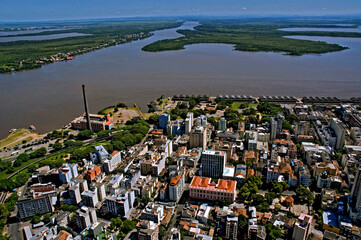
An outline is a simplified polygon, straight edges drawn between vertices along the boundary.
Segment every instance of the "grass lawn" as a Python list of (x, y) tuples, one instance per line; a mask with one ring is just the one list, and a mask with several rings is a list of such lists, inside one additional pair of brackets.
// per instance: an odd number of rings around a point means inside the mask
[(248, 106), (251, 107), (257, 107), (259, 103), (249, 103)]
[[(34, 162), (38, 160), (38, 158), (34, 158), (36, 159), (32, 159), (24, 163), (20, 166), (18, 167), (14, 167), (14, 172), (27, 165), (29, 165)], [(2, 171), (1, 173), (0, 171), (0, 179), (4, 179), (8, 177), (8, 176), (12, 174), (13, 173), (6, 173), (6, 171)], [(25, 168), (24, 171), (26, 170)]]
[(229, 107), (233, 110), (238, 110), (241, 104), (245, 104), (248, 106), (245, 108), (253, 108), (258, 106), (258, 103), (245, 103), (239, 102), (235, 102)]
[(232, 104), (230, 108), (233, 110), (238, 110), (240, 106), (241, 103), (239, 102), (236, 102), (232, 103)]
[(110, 114), (108, 113), (113, 112), (115, 108), (114, 107), (110, 107), (108, 108), (107, 108), (103, 110), (105, 114)]
[(0, 141), (0, 149), (11, 147), (15, 146), (17, 143), (21, 143), (24, 140), (29, 141), (33, 139), (35, 137), (31, 136), (31, 135), (35, 134), (33, 133), (27, 129), (18, 129), (15, 133), (11, 133), (9, 136), (4, 139)]

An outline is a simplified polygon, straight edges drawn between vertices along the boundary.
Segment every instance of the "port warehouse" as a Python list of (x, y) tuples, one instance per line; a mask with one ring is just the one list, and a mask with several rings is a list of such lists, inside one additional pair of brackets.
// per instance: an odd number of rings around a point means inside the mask
[[(229, 100), (235, 102), (250, 102), (248, 103), (257, 102), (264, 102), (285, 103), (298, 103), (298, 98), (291, 96), (265, 96), (257, 97), (242, 95), (219, 95), (215, 98), (218, 100)], [(327, 103), (331, 104), (350, 103), (361, 103), (361, 97), (353, 97), (349, 99), (342, 99), (335, 97), (310, 97), (306, 96), (299, 99), (304, 103)], [(212, 98), (207, 95), (186, 95), (180, 94), (182, 95), (174, 95), (171, 100), (178, 101), (185, 101), (189, 100), (193, 98), (198, 98), (203, 101), (208, 101)]]

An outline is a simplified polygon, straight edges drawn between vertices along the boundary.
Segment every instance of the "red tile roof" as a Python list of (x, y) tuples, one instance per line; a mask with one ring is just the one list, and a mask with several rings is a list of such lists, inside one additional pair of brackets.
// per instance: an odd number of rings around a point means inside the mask
[(119, 153), (119, 151), (114, 151), (111, 155), (112, 157)]
[(195, 176), (192, 181), (191, 183), (191, 187), (198, 187), (211, 188), (229, 191), (234, 191), (236, 187), (236, 183), (237, 182), (228, 180), (220, 179), (218, 180), (218, 184), (212, 183), (210, 178)]
[(181, 175), (176, 175), (178, 176), (173, 177), (170, 182), (170, 185), (173, 186), (177, 185), (181, 178)]

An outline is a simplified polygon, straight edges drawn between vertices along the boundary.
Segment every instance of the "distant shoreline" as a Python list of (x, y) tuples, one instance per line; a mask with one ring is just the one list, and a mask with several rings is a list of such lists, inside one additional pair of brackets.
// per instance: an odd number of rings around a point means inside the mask
[[(349, 103), (360, 104), (361, 102), (361, 97), (355, 97), (346, 99), (342, 99), (335, 97), (330, 97), (306, 96), (301, 98), (297, 98), (293, 96), (261, 96), (257, 97), (242, 95), (232, 95), (222, 94), (217, 96), (199, 95), (177, 94), (172, 97), (167, 97), (175, 101), (187, 101), (193, 98), (199, 98), (203, 101), (213, 101), (217, 99), (228, 101), (244, 103), (254, 103), (267, 102), (281, 104), (326, 104), (330, 105), (335, 104)], [(116, 106), (113, 105), (103, 108), (102, 110), (108, 109)], [(140, 114), (145, 114), (139, 108), (137, 109), (142, 113)], [(38, 133), (43, 135), (47, 133)], [(154, 102), (153, 99), (150, 103)], [(149, 108), (151, 104), (148, 104)], [(7, 136), (3, 138), (4, 140)]]
[[(131, 22), (109, 23), (100, 23), (77, 29), (77, 34), (85, 34), (82, 36), (78, 36), (48, 40), (26, 40), (7, 42), (0, 42), (0, 51), (5, 53), (0, 55), (0, 74), (16, 72), (39, 68), (44, 64), (58, 61), (71, 60), (74, 56), (84, 54), (88, 52), (122, 44), (151, 37), (153, 31), (178, 27), (183, 22), (169, 21), (151, 21), (147, 22)], [(19, 36), (14, 35), (9, 37), (32, 36), (41, 36), (49, 34), (52, 35), (59, 33), (69, 33), (73, 31), (68, 29), (57, 32), (53, 31), (51, 32), (47, 31), (31, 34), (23, 34)], [(0, 41), (3, 36), (1, 36)]]

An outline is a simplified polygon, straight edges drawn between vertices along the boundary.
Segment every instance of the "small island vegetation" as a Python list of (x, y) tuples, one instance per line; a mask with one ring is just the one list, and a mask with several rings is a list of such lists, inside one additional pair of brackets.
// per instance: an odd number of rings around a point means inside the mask
[(304, 31), (285, 31), (279, 30), (280, 28), (297, 27), (322, 27), (331, 26), (312, 23), (300, 23), (276, 22), (265, 22), (253, 20), (248, 21), (232, 20), (202, 21), (200, 25), (195, 27), (195, 30), (178, 30), (177, 32), (185, 36), (174, 39), (168, 39), (157, 41), (146, 46), (141, 50), (153, 52), (184, 49), (186, 45), (205, 43), (215, 43), (230, 44), (234, 45), (234, 49), (239, 51), (262, 52), (283, 52), (289, 55), (300, 56), (304, 54), (319, 54), (344, 50), (348, 48), (337, 44), (331, 44), (320, 41), (301, 40), (285, 37), (288, 36), (317, 36), (340, 37), (348, 37), (361, 38), (361, 33), (353, 32)]

